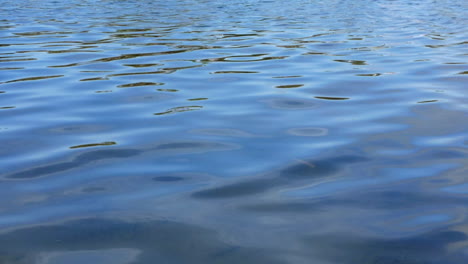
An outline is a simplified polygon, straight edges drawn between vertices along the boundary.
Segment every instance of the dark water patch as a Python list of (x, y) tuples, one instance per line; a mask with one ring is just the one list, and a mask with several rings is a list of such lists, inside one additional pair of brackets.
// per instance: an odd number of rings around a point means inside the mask
[(151, 148), (151, 150), (155, 150), (168, 152), (189, 153), (193, 153), (210, 151), (223, 150), (228, 150), (237, 148), (237, 146), (229, 144), (219, 142), (191, 141), (185, 142), (174, 142), (157, 144), (156, 146)]
[(41, 225), (19, 229), (0, 235), (0, 242), (3, 246), (0, 250), (2, 256), (0, 260), (16, 264), (24, 264), (36, 259), (47, 258), (47, 252), (82, 252), (85, 257), (91, 255), (85, 250), (94, 250), (98, 252), (103, 250), (118, 249), (133, 249), (137, 252), (131, 260), (132, 263), (150, 263), (155, 261), (173, 263), (240, 263), (283, 263), (264, 250), (233, 244), (223, 240), (215, 231), (194, 225), (162, 220), (157, 220), (142, 222), (129, 222), (96, 218), (92, 219), (74, 220), (57, 224)]
[(64, 77), (64, 75), (52, 75), (50, 76), (42, 76), (30, 77), (18, 79), (12, 80), (5, 82), (6, 83), (20, 82), (25, 81), (31, 81), (42, 80), (46, 79), (55, 78)]
[[(266, 54), (253, 54), (249, 55), (231, 56), (215, 58), (207, 59), (202, 59), (201, 61), (202, 63), (217, 62), (256, 62), (274, 60), (279, 60), (288, 58), (288, 56), (265, 56), (263, 55), (268, 55)], [(261, 56), (265, 57), (260, 58), (256, 58)]]
[(325, 100), (335, 100), (333, 101), (342, 100), (348, 100), (351, 98), (345, 97), (338, 97), (322, 96), (315, 96), (314, 98)]
[(248, 205), (242, 205), (240, 209), (255, 212), (282, 213), (308, 214), (316, 212), (329, 210), (332, 208), (343, 208), (356, 209), (361, 208), (383, 210), (389, 209), (396, 210), (416, 210), (420, 209), (429, 210), (443, 205), (458, 206), (462, 206), (467, 202), (468, 198), (464, 197), (448, 196), (437, 194), (428, 194), (420, 191), (404, 190), (363, 190), (358, 194), (350, 194), (344, 193), (333, 196), (302, 200), (300, 201), (291, 201), (263, 202), (265, 203), (258, 202)]
[(135, 83), (131, 83), (119, 85), (116, 87), (121, 88), (127, 88), (143, 86), (157, 86), (164, 85), (164, 83), (146, 82), (137, 82)]
[(157, 66), (161, 66), (163, 64), (148, 63), (144, 63), (146, 64), (122, 64), (125, 66), (136, 68), (153, 67)]
[(91, 63), (100, 62), (109, 62), (123, 60), (138, 58), (142, 57), (155, 56), (171, 54), (175, 54), (180, 53), (188, 51), (184, 49), (180, 50), (174, 50), (159, 52), (141, 53), (121, 54), (123, 55), (108, 57), (99, 59), (91, 61)]
[[(12, 34), (19, 36), (38, 36), (47, 35), (65, 35), (75, 33), (71, 31), (36, 31), (34, 32), (30, 32), (14, 33)], [(56, 37), (58, 36), (54, 36)]]
[(151, 31), (151, 29), (149, 28), (130, 28), (126, 29), (119, 29), (115, 31), (121, 33), (128, 32), (144, 32)]
[(79, 63), (71, 63), (67, 64), (55, 65), (50, 65), (46, 67), (53, 68), (62, 68), (71, 67), (78, 66), (81, 64)]
[(94, 78), (90, 78), (80, 79), (80, 81), (96, 81), (109, 80), (109, 78), (103, 77), (92, 77)]
[(370, 73), (368, 74), (356, 74), (356, 76), (371, 77), (375, 77), (383, 75), (380, 73)]
[(159, 35), (150, 33), (129, 33), (127, 34), (112, 34), (111, 36), (115, 38), (130, 38), (147, 37), (159, 37)]
[(230, 38), (245, 37), (258, 36), (262, 36), (259, 34), (224, 34), (223, 33), (222, 38)]
[(272, 172), (267, 175), (253, 177), (250, 179), (222, 186), (211, 188), (195, 192), (192, 196), (196, 198), (207, 199), (237, 198), (252, 195), (259, 195), (276, 188), (285, 187), (294, 184), (298, 181), (312, 181), (332, 176), (340, 171), (350, 164), (368, 161), (365, 157), (354, 155), (343, 155), (321, 160), (297, 160), (297, 164)]
[(15, 106), (6, 106), (4, 107), (0, 107), (0, 110), (11, 109), (13, 109), (17, 107)]
[(97, 143), (87, 144), (73, 146), (69, 147), (70, 149), (83, 148), (91, 147), (102, 146), (116, 145), (117, 143), (112, 141), (108, 141), (108, 142)]
[(317, 107), (317, 104), (310, 100), (305, 99), (293, 98), (280, 98), (276, 99), (277, 98), (273, 99), (265, 100), (265, 102), (273, 108), (278, 109), (298, 110), (305, 109), (309, 109)]
[(186, 178), (183, 177), (173, 176), (158, 176), (153, 178), (154, 181), (163, 182), (171, 182), (182, 181)]
[(289, 78), (299, 78), (304, 76), (298, 75), (292, 75), (290, 76), (275, 76), (271, 78), (275, 78), (278, 79)]
[(162, 70), (166, 73), (173, 73), (180, 70), (189, 69), (197, 68), (202, 66), (204, 65), (192, 65), (188, 66), (174, 67), (165, 67), (160, 69)]
[(82, 189), (81, 191), (85, 193), (89, 193), (100, 192), (107, 190), (106, 189), (105, 187), (101, 187), (95, 186), (93, 187), (87, 187)]
[(298, 164), (284, 169), (280, 173), (281, 177), (284, 177), (290, 179), (299, 179), (306, 178), (312, 179), (318, 177), (323, 177), (328, 176), (337, 172), (347, 164), (352, 164), (358, 162), (363, 162), (369, 160), (366, 158), (361, 156), (353, 155), (345, 155), (328, 158), (321, 160), (300, 160)]
[(426, 47), (431, 48), (441, 48), (451, 46), (449, 45), (425, 45)]
[[(333, 263), (374, 263), (391, 264), (395, 263), (416, 264), (430, 263), (437, 264), (449, 263), (453, 264), (463, 262), (466, 258), (466, 254), (461, 250), (450, 250), (456, 243), (465, 242), (467, 238), (466, 234), (462, 232), (453, 230), (436, 230), (425, 233), (398, 238), (364, 237), (351, 234), (331, 234), (324, 236), (311, 237), (306, 239), (305, 243), (324, 260)], [(317, 244), (316, 241), (322, 241)]]
[(6, 174), (6, 178), (13, 179), (25, 179), (34, 178), (66, 171), (80, 167), (88, 164), (92, 162), (109, 159), (127, 158), (141, 154), (142, 152), (141, 150), (133, 149), (114, 149), (112, 150), (101, 150), (91, 151), (80, 154), (69, 161), (64, 161), (45, 165), (36, 167), (28, 168), (24, 170), (7, 175)]
[[(134, 59), (144, 57), (156, 56), (172, 54), (173, 54), (185, 52), (188, 50), (171, 50), (173, 51), (156, 52), (146, 53), (124, 54), (117, 56), (107, 57), (89, 61), (74, 63), (58, 65), (50, 66), (48, 67), (56, 68), (71, 67), (87, 65), (97, 63), (106, 62), (110, 62), (124, 60)], [(157, 73), (162, 73), (165, 71), (161, 71)]]
[(418, 101), (417, 103), (430, 103), (437, 102), (440, 100), (426, 100), (422, 101)]
[(281, 85), (275, 86), (276, 88), (287, 89), (294, 88), (298, 88), (304, 86), (304, 84), (291, 84), (289, 85)]
[(8, 58), (4, 59), (6, 58), (0, 58), (0, 63), (11, 62), (16, 62), (31, 61), (38, 60), (35, 58), (14, 58), (12, 59)]
[(168, 109), (167, 111), (156, 113), (153, 114), (155, 115), (164, 115), (177, 113), (193, 111), (200, 110), (204, 107), (202, 106), (179, 106), (181, 107), (176, 107)]
[(443, 160), (454, 160), (456, 163), (456, 160), (463, 160), (468, 154), (468, 150), (461, 148), (451, 148), (447, 147), (445, 148), (435, 147), (435, 146), (429, 150), (422, 151), (417, 154), (419, 156), (423, 159), (427, 159), (428, 160), (432, 159)]
[(367, 61), (357, 60), (333, 60), (337, 62), (349, 63), (353, 65), (369, 65), (365, 62)]
[(187, 101), (201, 101), (208, 100), (208, 98), (190, 98), (192, 99), (187, 99)]
[(305, 46), (301, 45), (277, 45), (277, 47), (283, 48), (294, 49), (298, 48), (302, 48)]
[(210, 199), (231, 198), (236, 198), (248, 195), (257, 195), (269, 190), (280, 185), (283, 181), (276, 179), (254, 179), (248, 181), (237, 183), (219, 187), (200, 191), (193, 194), (194, 198)]
[(321, 52), (308, 52), (306, 53), (302, 54), (304, 55), (329, 55), (327, 53)]
[(114, 149), (112, 150), (99, 150), (87, 152), (78, 155), (73, 161), (79, 163), (87, 163), (100, 160), (106, 159), (123, 158), (127, 158), (141, 154), (142, 152), (141, 150), (133, 149)]
[[(40, 177), (61, 172), (63, 172), (82, 167), (88, 164), (106, 160), (130, 158), (149, 152), (154, 152), (160, 157), (167, 155), (204, 153), (207, 152), (232, 150), (240, 147), (238, 145), (219, 142), (199, 141), (178, 141), (180, 142), (159, 143), (147, 148), (135, 149), (130, 148), (98, 150), (84, 152), (74, 156), (69, 156), (58, 162), (25, 169), (20, 171), (5, 175), (5, 178), (12, 179), (24, 179)], [(80, 145), (75, 148), (84, 148), (88, 147), (114, 145), (115, 142), (104, 142), (104, 143)]]
[(257, 73), (259, 72), (253, 71), (215, 71), (217, 72), (213, 72), (213, 74), (250, 74)]

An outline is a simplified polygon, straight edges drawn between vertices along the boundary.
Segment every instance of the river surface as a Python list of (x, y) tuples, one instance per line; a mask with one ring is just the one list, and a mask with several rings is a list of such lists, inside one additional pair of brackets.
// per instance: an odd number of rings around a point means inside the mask
[(142, 264), (227, 263), (260, 264), (468, 264), (468, 136), (467, 50), (468, 6), (467, 0), (375, 0), (292, 0), (288, 1), (234, 0), (132, 0), (29, 0), (0, 2), (0, 264)]

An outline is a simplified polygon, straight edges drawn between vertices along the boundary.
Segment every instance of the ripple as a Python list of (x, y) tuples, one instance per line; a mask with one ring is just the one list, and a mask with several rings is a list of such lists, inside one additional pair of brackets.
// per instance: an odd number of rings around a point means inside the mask
[(141, 150), (131, 149), (114, 149), (112, 150), (99, 150), (87, 152), (81, 154), (77, 156), (70, 161), (65, 161), (41, 166), (33, 168), (29, 168), (6, 176), (6, 178), (15, 179), (23, 179), (34, 178), (65, 171), (73, 169), (79, 167), (83, 166), (91, 162), (101, 160), (107, 159), (126, 158), (141, 154)]
[(294, 110), (307, 109), (316, 108), (317, 104), (310, 100), (295, 98), (277, 98), (273, 99), (265, 100), (265, 102), (271, 107), (277, 109), (283, 109)]
[(10, 58), (8, 59), (0, 58), (0, 63), (11, 62), (16, 62), (31, 61), (38, 60), (35, 58), (16, 58), (10, 59)]
[(467, 199), (466, 78), (465, 0), (439, 1), (310, 1), (236, 0), (228, 1), (117, 1), (45, 0), (41, 1), (5, 1), (0, 20), (0, 130), (1, 134), (0, 159), (0, 263), (182, 263), (343, 263), (465, 264), (468, 241), (466, 210)]
[(304, 127), (306, 128), (294, 128), (287, 130), (287, 133), (293, 135), (297, 136), (314, 137), (319, 136), (323, 136), (328, 134), (328, 129), (324, 128), (308, 127)]
[(0, 70), (21, 70), (25, 68), (23, 67), (7, 67), (3, 68), (0, 68)]
[(335, 101), (340, 100), (348, 100), (351, 98), (345, 97), (338, 97), (322, 96), (315, 96), (314, 98), (325, 100), (331, 100)]
[[(157, 151), (159, 155), (189, 154), (194, 153), (202, 153), (216, 151), (224, 151), (239, 148), (238, 145), (219, 142), (199, 141), (179, 141), (177, 142), (171, 142), (159, 143), (149, 148), (121, 148), (86, 151), (60, 161), (54, 162), (47, 164), (22, 170), (6, 175), (5, 178), (10, 179), (23, 179), (34, 178), (66, 171), (82, 167), (91, 163), (104, 160), (119, 159), (135, 157), (147, 152)], [(77, 146), (75, 148), (84, 148), (105, 145), (103, 146), (114, 145), (115, 142), (103, 142), (105, 143), (89, 144)]]
[(154, 150), (160, 150), (180, 152), (188, 153), (195, 152), (202, 152), (216, 150), (227, 150), (231, 149), (235, 146), (223, 143), (213, 142), (186, 141), (188, 142), (175, 142), (165, 143), (159, 144), (154, 147)]
[(278, 79), (293, 78), (299, 78), (304, 76), (300, 75), (292, 75), (290, 76), (275, 76), (271, 78), (274, 78)]
[(44, 76), (30, 77), (18, 79), (12, 80), (5, 82), (6, 83), (18, 82), (27, 81), (31, 81), (42, 80), (46, 79), (55, 78), (64, 77), (64, 75), (52, 75), (50, 76)]
[(253, 71), (215, 71), (217, 72), (213, 72), (213, 74), (250, 74), (257, 73), (259, 72)]
[[(459, 251), (456, 253), (446, 251), (445, 248), (449, 247), (457, 242), (462, 243), (467, 239), (466, 235), (462, 232), (451, 230), (444, 231), (438, 230), (431, 231), (416, 235), (410, 235), (403, 237), (390, 238), (374, 237), (367, 237), (345, 234), (338, 234), (330, 236), (325, 236), (309, 237), (306, 240), (310, 247), (317, 244), (316, 241), (321, 241), (319, 248), (317, 251), (327, 262), (338, 262), (351, 263), (358, 262), (364, 259), (370, 263), (408, 263), (429, 262), (442, 263), (445, 261), (456, 263), (460, 261), (464, 258), (463, 254)], [(339, 255), (337, 253), (336, 248), (344, 248)]]
[(141, 252), (137, 249), (105, 249), (101, 250), (78, 250), (71, 252), (66, 251), (62, 252), (42, 253), (38, 258), (39, 263), (73, 263), (77, 260), (84, 259), (94, 262), (99, 262), (101, 263), (110, 262), (118, 264), (123, 264), (135, 261), (138, 259), (138, 256)]
[(113, 77), (126, 76), (143, 75), (161, 74), (169, 73), (168, 72), (163, 70), (159, 70), (159, 71), (140, 72), (136, 72), (122, 73), (117, 73), (108, 75), (107, 77)]
[(383, 74), (381, 73), (371, 73), (367, 74), (356, 74), (356, 76), (372, 77), (382, 76), (381, 75)]
[(422, 101), (418, 101), (417, 103), (430, 103), (437, 102), (440, 100), (426, 100)]
[(160, 66), (163, 64), (150, 63), (146, 63), (144, 64), (124, 64), (122, 65), (135, 68), (152, 67), (156, 66)]
[(201, 101), (208, 100), (208, 98), (189, 98), (191, 99), (187, 99), (187, 101)]
[(353, 65), (369, 65), (365, 62), (367, 61), (357, 60), (333, 60), (337, 62), (349, 63)]
[(17, 107), (15, 106), (7, 106), (3, 107), (0, 107), (0, 110), (13, 109)]
[(107, 141), (109, 142), (95, 143), (85, 144), (73, 146), (69, 147), (70, 149), (83, 148), (99, 146), (104, 146), (115, 145), (118, 143), (111, 141)]
[(256, 180), (245, 181), (247, 182), (236, 183), (207, 190), (200, 191), (193, 194), (193, 197), (198, 198), (205, 199), (209, 199), (232, 198), (239, 197), (247, 195), (253, 195), (261, 193), (270, 189), (278, 185), (279, 182), (268, 180), (270, 179), (254, 179)]
[(170, 182), (181, 181), (185, 179), (183, 177), (173, 176), (158, 176), (153, 178), (154, 181), (163, 182)]
[(287, 89), (294, 88), (298, 88), (304, 86), (303, 84), (291, 84), (289, 85), (279, 85), (274, 87), (278, 88)]
[(142, 57), (155, 56), (169, 54), (173, 54), (180, 53), (188, 51), (184, 49), (180, 50), (174, 50), (159, 52), (141, 53), (121, 54), (123, 55), (109, 57), (98, 59), (90, 62), (110, 62), (114, 61), (132, 59)]
[(214, 128), (208, 128), (206, 129), (198, 129), (190, 130), (191, 133), (199, 134), (204, 135), (222, 136), (233, 137), (256, 137), (255, 135), (241, 130), (235, 129)]
[(344, 166), (367, 161), (367, 158), (355, 155), (340, 155), (320, 160), (299, 160), (294, 164), (264, 176), (249, 179), (242, 181), (199, 191), (192, 194), (193, 198), (206, 199), (215, 199), (238, 198), (243, 196), (260, 195), (273, 189), (292, 185), (296, 182), (301, 181), (322, 179), (336, 174), (342, 170)]
[(80, 81), (96, 81), (109, 80), (109, 78), (105, 77), (92, 77), (94, 78), (90, 78), (80, 79)]
[(181, 107), (177, 107), (171, 108), (163, 112), (155, 113), (153, 114), (156, 115), (164, 115), (177, 113), (193, 111), (200, 110), (204, 107), (202, 106), (179, 106)]
[(136, 83), (131, 83), (119, 85), (116, 87), (121, 88), (128, 88), (132, 87), (147, 86), (157, 86), (164, 85), (164, 83), (146, 82), (134, 82)]
[(176, 89), (168, 89), (161, 88), (157, 89), (157, 91), (168, 92), (177, 92), (180, 90)]
[[(158, 102), (171, 99), (172, 98), (171, 95), (167, 94), (159, 93), (158, 94), (152, 93), (141, 93), (141, 95), (129, 96), (122, 98), (123, 101), (132, 103), (139, 102)], [(109, 92), (112, 92), (112, 90), (109, 90)]]
[[(8, 261), (18, 259), (28, 259), (36, 256), (40, 252), (39, 259), (45, 259), (50, 262), (56, 260), (61, 263), (84, 259), (98, 262), (129, 263), (136, 259), (140, 262), (148, 263), (166, 261), (173, 263), (203, 263), (205, 259), (230, 263), (235, 263), (240, 260), (245, 260), (245, 264), (261, 263), (278, 264), (282, 262), (271, 256), (264, 249), (248, 247), (241, 245), (232, 244), (224, 240), (213, 230), (195, 225), (163, 220), (137, 221), (110, 220), (103, 218), (87, 218), (46, 225), (39, 225), (17, 229), (0, 235), (0, 242), (6, 245), (3, 250), (2, 258)], [(62, 244), (73, 245), (72, 250), (63, 251), (63, 247), (57, 244), (58, 240)], [(184, 254), (177, 254), (177, 252), (184, 252)]]

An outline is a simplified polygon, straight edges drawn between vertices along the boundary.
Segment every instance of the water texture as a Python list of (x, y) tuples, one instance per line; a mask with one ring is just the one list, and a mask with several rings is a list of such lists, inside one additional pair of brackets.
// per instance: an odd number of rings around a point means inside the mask
[(468, 264), (468, 137), (467, 54), (468, 2), (464, 0), (375, 0), (293, 0), (289, 1), (219, 0), (44, 0), (0, 1), (0, 264), (64, 264), (87, 263), (120, 264), (172, 263), (423, 264)]

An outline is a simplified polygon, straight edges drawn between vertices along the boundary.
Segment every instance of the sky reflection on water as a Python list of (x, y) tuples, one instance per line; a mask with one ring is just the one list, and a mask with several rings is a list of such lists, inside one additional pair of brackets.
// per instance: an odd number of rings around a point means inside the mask
[(467, 1), (359, 1), (270, 1), (234, 0), (120, 1), (116, 0), (0, 1), (0, 157), (0, 253), (0, 264), (141, 263), (188, 263), (459, 264), (468, 261), (467, 160), (466, 29)]

